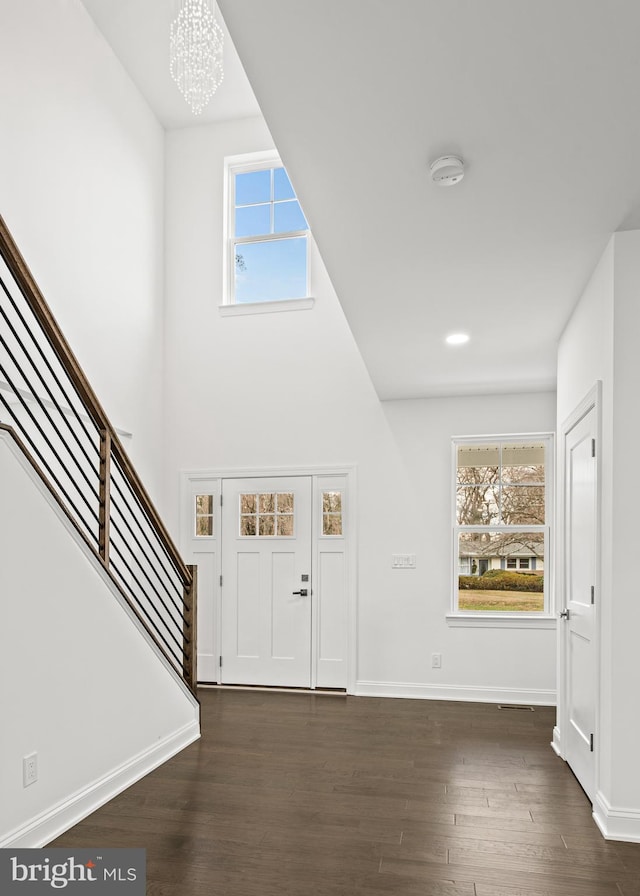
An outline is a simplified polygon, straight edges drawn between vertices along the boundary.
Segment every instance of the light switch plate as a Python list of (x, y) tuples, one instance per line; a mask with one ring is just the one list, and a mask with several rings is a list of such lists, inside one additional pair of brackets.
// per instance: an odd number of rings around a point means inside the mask
[(416, 554), (392, 554), (392, 568), (397, 569), (414, 569), (416, 566)]

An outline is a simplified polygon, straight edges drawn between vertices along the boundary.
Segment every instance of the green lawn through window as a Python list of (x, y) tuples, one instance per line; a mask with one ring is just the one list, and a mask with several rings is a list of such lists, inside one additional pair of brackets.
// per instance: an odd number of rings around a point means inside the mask
[(459, 592), (459, 609), (470, 611), (517, 612), (542, 612), (544, 608), (544, 594), (532, 592), (478, 590), (462, 589)]

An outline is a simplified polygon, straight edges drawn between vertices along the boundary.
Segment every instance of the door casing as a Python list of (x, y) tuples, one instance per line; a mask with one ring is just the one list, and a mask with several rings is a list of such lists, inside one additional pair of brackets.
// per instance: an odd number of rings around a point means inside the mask
[[(339, 477), (344, 477), (347, 500), (347, 511), (344, 518), (344, 528), (347, 566), (346, 607), (346, 693), (355, 695), (357, 662), (357, 584), (356, 543), (357, 471), (355, 465), (322, 466), (287, 468), (228, 468), (182, 471), (180, 475), (180, 546), (185, 557), (198, 563), (196, 553), (204, 548), (202, 541), (194, 539), (191, 532), (193, 495), (202, 492), (213, 483), (217, 484), (216, 493), (219, 497), (221, 489), (220, 484), (223, 479), (254, 479), (309, 476), (313, 481), (313, 510), (314, 532), (321, 512), (317, 505), (322, 481), (333, 482)], [(220, 542), (213, 538), (210, 553), (213, 557), (213, 565), (208, 574), (212, 578), (213, 606), (204, 605), (200, 607), (200, 612), (214, 628), (213, 642), (210, 646), (211, 654), (205, 660), (204, 677), (199, 676), (199, 681), (219, 683), (219, 668), (213, 668), (214, 658), (221, 655), (221, 629)], [(312, 655), (311, 688), (317, 688), (318, 642), (318, 628), (317, 607), (314, 603), (312, 618)], [(320, 542), (316, 531), (313, 537), (312, 563), (318, 569)], [(214, 531), (220, 535), (222, 524), (219, 501), (216, 500)]]
[[(221, 595), (221, 631), (223, 663), (219, 677), (220, 683), (303, 688), (310, 688), (312, 668), (312, 606), (319, 591), (312, 562), (313, 483), (311, 477), (287, 477), (220, 479), (222, 488), (221, 571), (224, 580)], [(292, 525), (292, 530), (283, 536), (277, 534), (274, 516), (274, 532), (267, 536), (243, 534), (241, 530), (241, 497), (258, 493), (283, 495), (289, 493), (294, 501), (284, 506), (293, 513), (281, 525)], [(245, 518), (257, 525), (258, 500)]]
[[(569, 485), (566, 474), (568, 437), (577, 424), (591, 412), (595, 413), (594, 429), (596, 442), (595, 551), (595, 592), (593, 638), (593, 678), (595, 713), (593, 799), (598, 792), (599, 784), (598, 748), (600, 741), (600, 648), (601, 641), (600, 628), (600, 602), (602, 598), (601, 579), (601, 524), (602, 502), (601, 492), (602, 474), (602, 413), (601, 406), (602, 384), (599, 380), (562, 424), (561, 453), (558, 466), (558, 473), (561, 478), (559, 493), (561, 497), (558, 508), (557, 544), (558, 570), (557, 581), (561, 590), (558, 596), (558, 607), (564, 610), (567, 606), (567, 559), (565, 542), (567, 521), (567, 505)], [(554, 730), (552, 746), (559, 756), (567, 761), (566, 737), (562, 736), (569, 729), (568, 628), (559, 619), (558, 632), (558, 703), (557, 724)]]

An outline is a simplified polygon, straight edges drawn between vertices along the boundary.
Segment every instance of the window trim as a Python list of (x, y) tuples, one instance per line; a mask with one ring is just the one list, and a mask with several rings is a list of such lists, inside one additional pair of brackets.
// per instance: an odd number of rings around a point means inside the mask
[[(254, 237), (234, 237), (235, 211), (235, 173), (257, 171), (284, 166), (279, 154), (274, 150), (243, 154), (224, 157), (224, 184), (223, 269), (222, 302), (218, 307), (222, 316), (231, 316), (282, 311), (307, 310), (313, 308), (314, 300), (311, 294), (311, 232), (309, 227), (305, 230), (273, 234), (265, 234)], [(290, 238), (302, 238), (306, 238), (306, 295), (301, 297), (240, 303), (235, 302), (235, 257), (236, 245)]]
[[(553, 518), (555, 485), (554, 464), (554, 434), (550, 432), (515, 433), (462, 436), (454, 436), (451, 443), (452, 459), (451, 489), (452, 551), (450, 566), (451, 584), (450, 610), (446, 615), (447, 624), (452, 627), (523, 628), (551, 629), (556, 627), (553, 549)], [(522, 531), (543, 531), (545, 536), (544, 579), (544, 611), (535, 613), (519, 612), (499, 612), (460, 610), (458, 606), (458, 593), (459, 557), (458, 536), (461, 531), (471, 531), (475, 529), (497, 531), (505, 530), (503, 526), (471, 527), (460, 527), (457, 521), (457, 447), (466, 444), (488, 444), (533, 441), (545, 443), (545, 524), (541, 526), (522, 526)]]
[(282, 300), (235, 304), (225, 304), (219, 305), (219, 309), (220, 315), (224, 317), (241, 316), (251, 314), (259, 314), (306, 310), (311, 310), (314, 306), (316, 300), (312, 297), (301, 299), (286, 299)]

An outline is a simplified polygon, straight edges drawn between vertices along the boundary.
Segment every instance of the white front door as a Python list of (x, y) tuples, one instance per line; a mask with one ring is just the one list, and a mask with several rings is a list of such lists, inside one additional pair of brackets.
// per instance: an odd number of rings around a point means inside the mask
[(312, 480), (309, 476), (264, 478), (224, 479), (222, 489), (222, 512), (221, 683), (307, 688), (311, 686), (311, 558)]
[(564, 614), (565, 636), (567, 723), (565, 757), (589, 798), (593, 801), (595, 786), (594, 740), (596, 711), (596, 684), (595, 601), (597, 541), (596, 536), (597, 490), (595, 450), (596, 412), (593, 407), (566, 435), (565, 470), (565, 512), (566, 604)]

